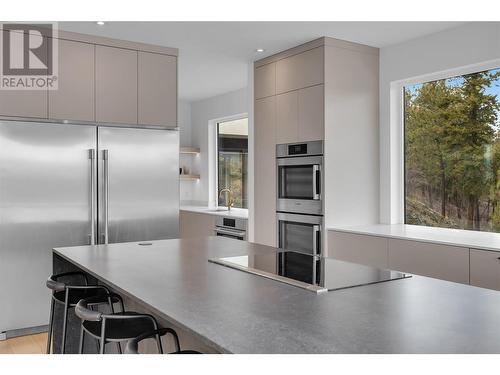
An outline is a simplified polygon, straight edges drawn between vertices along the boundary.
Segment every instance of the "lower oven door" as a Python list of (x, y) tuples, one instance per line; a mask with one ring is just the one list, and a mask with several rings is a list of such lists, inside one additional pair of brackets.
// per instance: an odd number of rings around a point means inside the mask
[(284, 249), (303, 253), (316, 256), (320, 256), (322, 252), (322, 238), (323, 216), (318, 216), (283, 213), (277, 212), (277, 247)]
[(244, 231), (229, 229), (220, 227), (216, 227), (214, 231), (216, 236), (231, 238), (239, 240), (245, 240), (246, 238), (246, 232)]

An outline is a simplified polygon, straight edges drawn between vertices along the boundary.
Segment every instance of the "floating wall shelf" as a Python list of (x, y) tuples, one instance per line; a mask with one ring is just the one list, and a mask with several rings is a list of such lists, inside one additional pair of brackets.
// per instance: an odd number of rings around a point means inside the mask
[(183, 180), (199, 180), (200, 178), (200, 176), (199, 175), (185, 174), (181, 174), (180, 177)]
[(181, 147), (180, 149), (180, 153), (183, 154), (198, 154), (200, 153), (200, 149), (199, 148), (189, 147)]

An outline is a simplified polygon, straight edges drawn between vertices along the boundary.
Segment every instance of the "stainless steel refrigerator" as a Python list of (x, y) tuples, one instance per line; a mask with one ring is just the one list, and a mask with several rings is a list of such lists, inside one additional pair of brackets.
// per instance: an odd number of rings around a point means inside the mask
[(177, 238), (179, 230), (179, 136), (177, 130), (163, 130), (9, 121), (0, 121), (0, 332), (47, 325), (49, 309), (49, 293), (45, 286), (45, 281), (52, 271), (51, 249), (55, 247)]

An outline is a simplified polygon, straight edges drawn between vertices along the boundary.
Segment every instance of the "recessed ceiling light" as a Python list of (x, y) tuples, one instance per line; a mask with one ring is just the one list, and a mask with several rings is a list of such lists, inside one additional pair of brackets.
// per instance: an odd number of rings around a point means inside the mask
[(98, 26), (99, 24), (101, 26), (105, 24), (105, 22), (103, 21), (98, 21), (96, 22)]
[(255, 50), (257, 51), (255, 52), (261, 53), (265, 51), (264, 49), (260, 48), (259, 48)]

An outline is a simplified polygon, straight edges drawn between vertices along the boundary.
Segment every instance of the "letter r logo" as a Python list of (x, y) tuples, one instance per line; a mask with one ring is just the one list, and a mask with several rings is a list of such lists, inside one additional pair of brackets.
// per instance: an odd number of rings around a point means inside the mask
[(3, 75), (52, 75), (52, 47), (53, 43), (52, 34), (52, 24), (3, 24), (2, 47), (3, 47), (2, 58)]

